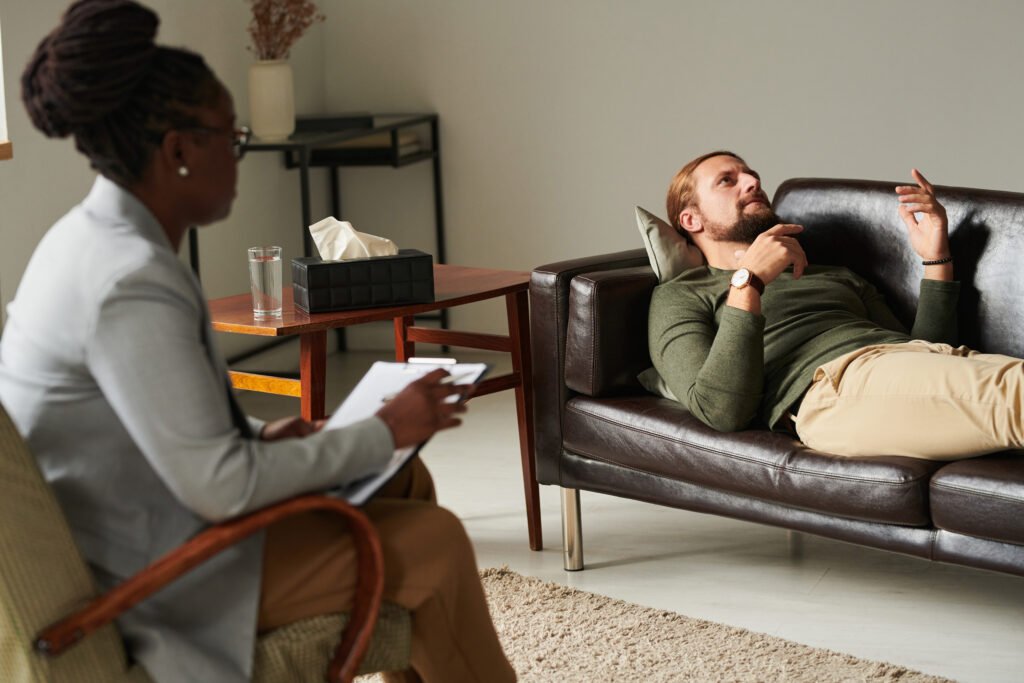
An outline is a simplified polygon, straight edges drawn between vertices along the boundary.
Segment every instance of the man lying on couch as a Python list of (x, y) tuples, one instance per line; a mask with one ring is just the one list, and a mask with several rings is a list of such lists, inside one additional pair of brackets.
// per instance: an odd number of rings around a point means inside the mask
[(732, 152), (713, 152), (694, 159), (679, 171), (668, 190), (667, 207), (672, 225), (702, 252), (707, 263), (655, 288), (650, 310), (649, 341), (653, 364), (674, 394), (697, 417), (717, 431), (738, 431), (759, 419), (774, 429), (792, 426), (805, 444), (817, 450), (842, 455), (900, 455), (937, 460), (954, 460), (1024, 446), (1024, 360), (955, 347), (958, 283), (953, 280), (946, 214), (928, 181), (914, 169), (916, 185), (895, 187), (894, 207), (905, 222), (911, 244), (922, 260), (924, 273), (913, 330), (907, 332), (872, 285), (845, 268), (810, 265), (798, 240), (802, 226), (785, 224), (774, 214), (757, 174)]

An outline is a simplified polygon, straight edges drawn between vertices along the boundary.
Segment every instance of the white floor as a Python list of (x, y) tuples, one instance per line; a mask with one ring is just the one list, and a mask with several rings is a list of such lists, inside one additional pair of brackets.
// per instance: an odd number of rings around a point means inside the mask
[[(541, 487), (545, 548), (539, 553), (528, 549), (514, 402), (510, 391), (473, 400), (463, 426), (436, 436), (422, 455), (436, 479), (440, 502), (460, 515), (474, 542), (480, 567), (507, 565), (518, 572), (624, 600), (757, 631), (874, 660), (882, 660), (963, 681), (1024, 681), (1024, 578), (941, 564), (804, 535), (791, 544), (785, 530), (584, 492), (582, 496), (585, 571), (570, 573), (562, 570), (559, 498), (556, 487)], [(328, 408), (336, 404), (374, 359), (387, 359), (387, 354), (352, 352), (329, 357)], [(242, 394), (243, 405), (251, 414), (269, 418), (298, 412), (297, 400), (256, 394)], [(260, 357), (251, 368), (294, 368), (298, 345), (291, 345)], [(496, 361), (495, 373), (508, 369), (501, 355), (459, 353), (459, 359)]]

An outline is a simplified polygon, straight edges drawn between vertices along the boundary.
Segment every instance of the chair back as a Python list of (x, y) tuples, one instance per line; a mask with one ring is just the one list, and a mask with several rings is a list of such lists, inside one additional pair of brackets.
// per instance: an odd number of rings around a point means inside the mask
[[(99, 593), (91, 573), (77, 549), (56, 497), (6, 411), (0, 406), (0, 683), (152, 683), (142, 666), (129, 666), (120, 635), (113, 624), (102, 628), (58, 656), (48, 658), (32, 649), (35, 636), (49, 625), (79, 609)], [(274, 631), (257, 644), (254, 680), (264, 683), (289, 683), (322, 680), (347, 619), (347, 613), (305, 620)], [(385, 604), (359, 673), (407, 669), (411, 650), (411, 617), (407, 611)]]
[(35, 635), (45, 627), (70, 613), (98, 593), (96, 585), (72, 538), (70, 530), (53, 492), (44, 479), (34, 459), (5, 410), (0, 405), (0, 681), (7, 683), (80, 683), (141, 682), (149, 680), (140, 666), (128, 667), (122, 642), (114, 626), (107, 626), (58, 657), (46, 657), (35, 652), (32, 645)]

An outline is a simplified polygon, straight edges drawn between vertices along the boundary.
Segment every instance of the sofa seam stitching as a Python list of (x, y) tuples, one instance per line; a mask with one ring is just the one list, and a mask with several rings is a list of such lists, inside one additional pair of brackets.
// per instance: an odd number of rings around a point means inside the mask
[(1024, 499), (1017, 497), (1011, 497), (992, 492), (960, 485), (952, 485), (939, 482), (933, 482), (931, 486), (936, 489), (944, 489), (951, 492), (962, 493), (1003, 500), (1020, 504), (1024, 504)]
[[(752, 500), (761, 501), (794, 509), (804, 510), (818, 514), (832, 514), (820, 509), (813, 508), (797, 505), (785, 500), (780, 500), (749, 493), (734, 491), (714, 485), (695, 482), (689, 479), (684, 479), (672, 476), (654, 474), (648, 470), (641, 469), (634, 466), (613, 461), (583, 449), (578, 449), (570, 452), (616, 467), (621, 467), (640, 474), (667, 478), (673, 481), (713, 490), (731, 496), (740, 496)], [(858, 521), (905, 528), (914, 528), (923, 529), (927, 527), (899, 522), (867, 519), (860, 517), (851, 517), (847, 515), (835, 515), (843, 518)], [(932, 528), (934, 538), (936, 529)], [(932, 521), (929, 514), (928, 520)]]

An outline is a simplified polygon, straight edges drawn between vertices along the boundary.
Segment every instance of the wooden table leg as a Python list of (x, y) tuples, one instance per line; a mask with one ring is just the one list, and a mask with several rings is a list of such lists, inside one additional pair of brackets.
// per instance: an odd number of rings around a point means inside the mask
[(326, 331), (323, 330), (300, 334), (300, 373), (301, 395), (301, 414), (304, 419), (311, 421), (321, 419), (325, 416), (326, 372)]
[(401, 362), (405, 362), (415, 354), (415, 343), (408, 340), (406, 329), (414, 324), (414, 317), (407, 316), (405, 317), (395, 317), (394, 322), (395, 345), (396, 361)]
[(515, 389), (523, 479), (526, 503), (529, 543), (532, 550), (538, 551), (543, 548), (542, 529), (540, 513), (539, 488), (536, 477), (534, 454), (534, 432), (533, 409), (532, 366), (530, 346), (528, 291), (524, 290), (505, 296), (510, 337), (512, 342), (512, 360), (514, 372), (519, 374), (520, 380)]

